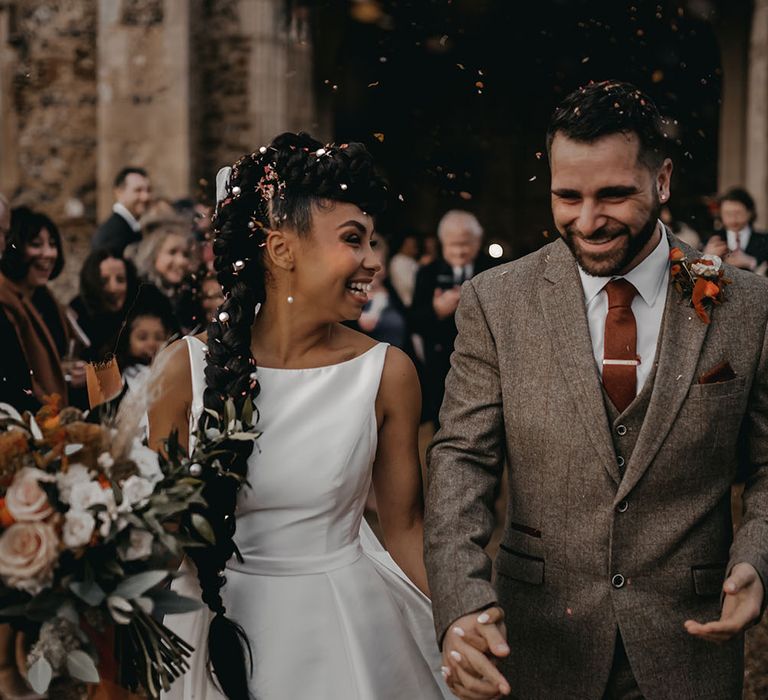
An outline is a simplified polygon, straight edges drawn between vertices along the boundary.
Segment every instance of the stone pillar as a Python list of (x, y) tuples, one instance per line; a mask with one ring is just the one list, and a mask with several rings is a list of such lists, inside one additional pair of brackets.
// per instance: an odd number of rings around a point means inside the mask
[(286, 3), (282, 0), (244, 0), (240, 5), (243, 26), (250, 34), (249, 73), (251, 87), (248, 98), (251, 127), (251, 142), (255, 145), (264, 143), (283, 131), (314, 130), (315, 114), (311, 66), (312, 56), (306, 8), (300, 8), (293, 17), (286, 17)]
[(149, 171), (156, 195), (173, 199), (189, 194), (194, 176), (192, 172), (192, 151), (196, 143), (191, 129), (190, 22), (191, 15), (190, 0), (99, 0), (98, 49), (98, 208), (100, 221), (108, 215), (113, 201), (112, 185), (115, 174), (124, 165), (142, 166)]
[(8, 5), (0, 4), (0, 192), (9, 198), (13, 196), (15, 191), (19, 184), (19, 166), (17, 152), (18, 130), (18, 122), (13, 97), (13, 80), (14, 68), (17, 64), (15, 52), (9, 43), (11, 9)]
[(755, 199), (758, 215), (757, 226), (762, 229), (768, 221), (768, 0), (755, 0), (754, 4), (749, 55), (748, 96), (746, 120), (746, 153), (745, 186)]
[(726, 3), (720, 8), (721, 16), (718, 22), (713, 25), (721, 48), (722, 88), (719, 133), (718, 191), (721, 192), (733, 186), (743, 186), (745, 181), (745, 171), (747, 83), (746, 79), (749, 62), (749, 29), (751, 13), (748, 3)]

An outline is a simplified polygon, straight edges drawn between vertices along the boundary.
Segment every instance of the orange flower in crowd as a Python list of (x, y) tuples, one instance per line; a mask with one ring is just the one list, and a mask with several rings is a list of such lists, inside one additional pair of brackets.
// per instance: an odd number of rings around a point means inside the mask
[(24, 464), (24, 457), (30, 448), (26, 434), (19, 430), (10, 430), (0, 434), (0, 488), (7, 488), (10, 484), (14, 475)]
[(721, 291), (720, 286), (714, 282), (703, 278), (698, 278), (695, 284), (692, 294), (692, 302), (698, 316), (706, 324), (710, 324), (710, 316), (703, 302), (706, 298), (716, 301)]
[(681, 271), (682, 267), (678, 264), (673, 264), (671, 267), (671, 274), (674, 276), (678, 275)]
[(670, 252), (669, 259), (674, 262), (677, 262), (685, 259), (685, 253), (678, 247), (673, 247)]

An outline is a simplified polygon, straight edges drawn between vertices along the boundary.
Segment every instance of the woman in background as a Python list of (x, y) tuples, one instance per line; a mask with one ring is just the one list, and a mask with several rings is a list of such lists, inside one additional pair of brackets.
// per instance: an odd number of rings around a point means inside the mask
[(196, 280), (191, 273), (197, 269), (197, 253), (194, 237), (185, 225), (180, 224), (166, 223), (140, 242), (136, 253), (135, 262), (140, 276), (143, 280), (155, 285), (170, 301), (179, 326), (186, 333), (198, 328), (203, 323), (203, 316), (198, 299), (198, 293)]
[(70, 308), (75, 314), (75, 320), (89, 340), (91, 345), (83, 352), (83, 359), (94, 362), (101, 362), (116, 350), (117, 340), (130, 306), (135, 300), (138, 288), (138, 281), (135, 267), (132, 262), (107, 250), (95, 250), (84, 261), (80, 274), (80, 294), (70, 302)]
[(48, 289), (48, 282), (59, 275), (65, 263), (60, 232), (49, 218), (26, 207), (12, 209), (11, 222), (4, 254), (0, 262), (0, 333), (4, 343), (0, 379), (0, 399), (20, 409), (36, 409), (48, 394), (59, 394), (65, 403), (72, 402), (71, 394), (85, 393), (85, 364), (74, 359), (74, 341), (65, 312)]

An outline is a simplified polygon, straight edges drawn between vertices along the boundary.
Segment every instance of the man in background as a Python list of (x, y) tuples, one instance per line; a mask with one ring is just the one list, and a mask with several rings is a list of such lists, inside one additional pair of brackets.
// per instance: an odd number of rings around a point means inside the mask
[(754, 199), (747, 191), (741, 188), (732, 188), (720, 197), (720, 218), (723, 224), (723, 231), (713, 234), (707, 242), (704, 253), (717, 255), (736, 267), (764, 274), (768, 257), (768, 233), (755, 230), (753, 225), (757, 215)]
[(475, 275), (499, 263), (481, 252), (483, 229), (473, 213), (461, 210), (450, 210), (443, 216), (438, 226), (438, 235), (441, 251), (440, 257), (433, 262), (421, 268), (417, 274), (410, 316), (413, 331), (422, 337), (425, 359), (424, 416), (438, 427), (438, 416), (444, 393), (444, 383), (450, 367), (450, 359), (457, 333), (454, 317), (458, 304), (461, 285)]
[(138, 221), (147, 210), (151, 196), (151, 187), (148, 174), (144, 169), (136, 167), (125, 167), (117, 174), (114, 184), (115, 201), (112, 215), (100, 225), (93, 237), (92, 242), (93, 249), (105, 249), (122, 256), (126, 246), (141, 240), (141, 227)]

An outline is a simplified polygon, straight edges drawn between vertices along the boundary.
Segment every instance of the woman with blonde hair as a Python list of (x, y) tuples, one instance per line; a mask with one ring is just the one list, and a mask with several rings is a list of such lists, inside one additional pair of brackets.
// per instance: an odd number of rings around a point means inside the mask
[(181, 328), (187, 333), (195, 329), (204, 321), (199, 304), (195, 278), (192, 273), (198, 266), (196, 245), (194, 237), (184, 223), (169, 221), (164, 223), (141, 241), (135, 253), (134, 262), (143, 281), (155, 285), (171, 302), (174, 313)]

